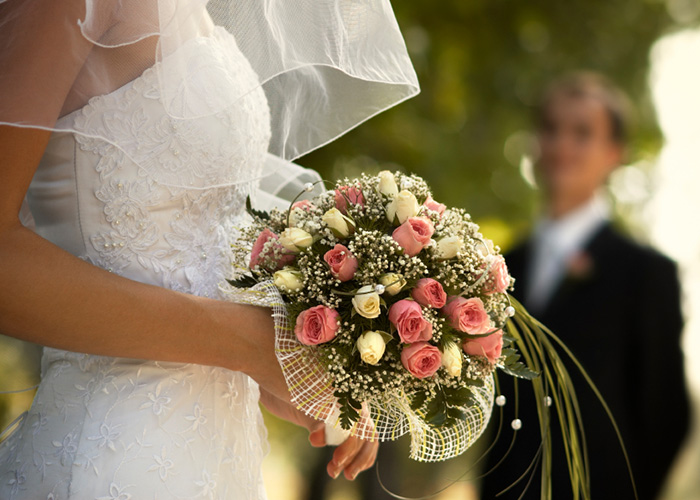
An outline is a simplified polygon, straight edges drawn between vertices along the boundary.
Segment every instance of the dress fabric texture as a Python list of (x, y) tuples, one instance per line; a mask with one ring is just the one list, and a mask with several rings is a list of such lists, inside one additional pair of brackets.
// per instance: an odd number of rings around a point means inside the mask
[[(245, 223), (244, 202), (255, 183), (226, 183), (238, 171), (250, 178), (263, 167), (270, 139), (270, 111), (262, 88), (255, 86), (256, 74), (235, 43), (230, 33), (216, 27), (211, 36), (191, 38), (179, 49), (197, 65), (201, 84), (216, 92), (216, 75), (227, 73), (227, 83), (255, 89), (221, 112), (182, 122), (165, 112), (155, 67), (112, 93), (92, 98), (84, 107), (59, 119), (65, 127), (82, 133), (54, 132), (27, 196), (38, 234), (84, 260), (129, 279), (197, 295), (222, 298), (218, 289), (233, 267), (229, 250), (236, 227)], [(267, 448), (265, 431), (258, 405), (258, 386), (246, 375), (221, 368), (96, 356), (45, 348), (42, 361), (42, 381), (30, 411), (15, 431), (0, 446), (0, 496), (3, 500), (132, 499), (263, 499), (261, 463)], [(235, 81), (229, 72), (217, 71), (217, 63), (236, 60)], [(143, 171), (143, 164), (159, 171), (161, 183)], [(113, 138), (120, 148), (97, 137)]]

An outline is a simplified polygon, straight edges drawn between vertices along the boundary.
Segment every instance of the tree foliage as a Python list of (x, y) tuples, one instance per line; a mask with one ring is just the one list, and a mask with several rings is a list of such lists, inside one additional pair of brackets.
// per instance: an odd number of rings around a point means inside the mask
[(655, 154), (660, 144), (660, 134), (657, 128), (647, 86), (649, 49), (657, 38), (678, 26), (669, 13), (675, 1), (645, 0), (568, 1), (540, 0), (454, 0), (448, 1), (405, 0), (392, 2), (422, 87), (422, 94), (367, 122), (331, 144), (300, 159), (300, 163), (320, 171), (324, 177), (331, 178), (396, 164), (427, 179), (441, 202), (467, 208), (477, 219), (492, 218), (503, 220), (511, 227), (519, 227), (531, 217), (534, 195), (519, 171), (520, 159), (532, 149), (531, 113), (541, 87), (554, 77), (570, 70), (587, 69), (603, 72), (629, 93), (636, 109), (631, 148), (631, 160)]

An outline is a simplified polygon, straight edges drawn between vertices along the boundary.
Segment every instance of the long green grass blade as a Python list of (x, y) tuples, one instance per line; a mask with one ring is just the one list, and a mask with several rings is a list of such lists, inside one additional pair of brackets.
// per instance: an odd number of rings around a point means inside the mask
[(615, 418), (600, 392), (582, 365), (566, 345), (549, 329), (530, 315), (520, 303), (511, 298), (511, 302), (516, 312), (506, 326), (507, 334), (516, 339), (515, 342), (525, 362), (530, 369), (539, 373), (540, 377), (532, 380), (540, 426), (542, 439), (541, 456), (541, 500), (552, 500), (551, 481), (551, 440), (549, 432), (549, 417), (551, 407), (555, 409), (560, 423), (564, 448), (574, 499), (591, 500), (589, 469), (589, 464), (585, 441), (585, 434), (576, 389), (558, 351), (562, 351), (576, 366), (603, 407), (613, 426), (624, 455), (635, 497), (639, 499), (628, 454)]

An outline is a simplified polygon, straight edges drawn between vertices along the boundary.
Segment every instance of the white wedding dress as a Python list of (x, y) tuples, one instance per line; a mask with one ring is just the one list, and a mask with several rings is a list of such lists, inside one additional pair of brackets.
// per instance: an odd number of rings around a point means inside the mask
[[(270, 111), (261, 86), (218, 114), (181, 123), (165, 112), (154, 68), (149, 69), (136, 79), (109, 94), (92, 98), (86, 106), (60, 119), (62, 127), (83, 133), (54, 132), (27, 195), (37, 233), (69, 252), (93, 264), (130, 279), (193, 294), (221, 298), (218, 287), (232, 270), (230, 240), (237, 224), (242, 223), (245, 197), (255, 185), (230, 183), (238, 171), (253, 179), (264, 163), (270, 138)], [(258, 404), (259, 392), (256, 384), (246, 375), (221, 368), (96, 356), (45, 348), (42, 361), (42, 381), (30, 410), (16, 430), (0, 446), (0, 498), (41, 500), (92, 499), (109, 500), (174, 499), (263, 499), (261, 462), (266, 452), (266, 436)], [(220, 65), (219, 51), (236, 51), (234, 39), (223, 29), (215, 28), (212, 36), (189, 39), (180, 49), (197, 69), (197, 78), (212, 92), (240, 84), (250, 89), (258, 77), (239, 51), (235, 71)], [(93, 136), (115, 138), (121, 149)]]

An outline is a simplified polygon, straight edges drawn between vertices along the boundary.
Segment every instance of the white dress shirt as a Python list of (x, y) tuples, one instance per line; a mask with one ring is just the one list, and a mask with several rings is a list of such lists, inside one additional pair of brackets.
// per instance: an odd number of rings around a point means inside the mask
[(549, 302), (564, 276), (568, 263), (572, 257), (582, 250), (597, 230), (609, 220), (611, 211), (608, 201), (602, 193), (598, 193), (585, 204), (561, 218), (555, 220), (547, 218), (540, 220), (536, 227), (533, 235), (530, 259), (528, 263), (528, 283), (525, 292), (525, 304), (531, 311), (542, 312)]

